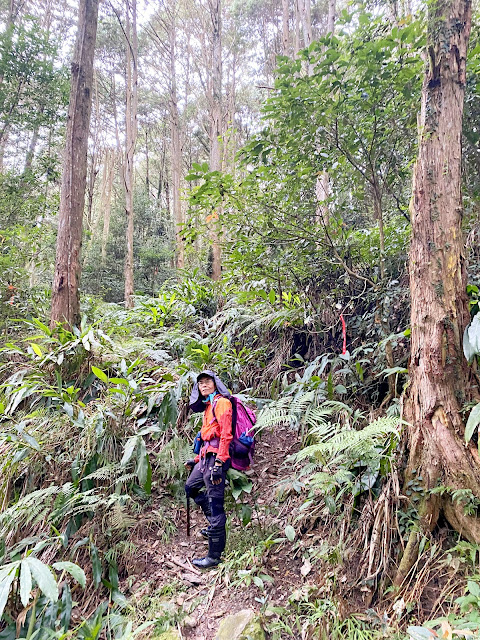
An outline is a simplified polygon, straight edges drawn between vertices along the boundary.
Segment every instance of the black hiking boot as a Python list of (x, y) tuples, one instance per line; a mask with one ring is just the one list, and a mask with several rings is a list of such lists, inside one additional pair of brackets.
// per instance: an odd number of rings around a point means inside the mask
[(208, 533), (208, 537), (209, 547), (208, 554), (205, 558), (195, 559), (191, 563), (196, 567), (202, 569), (207, 569), (215, 567), (221, 562), (221, 555), (225, 548), (226, 540), (226, 533), (224, 528), (218, 532), (212, 529)]

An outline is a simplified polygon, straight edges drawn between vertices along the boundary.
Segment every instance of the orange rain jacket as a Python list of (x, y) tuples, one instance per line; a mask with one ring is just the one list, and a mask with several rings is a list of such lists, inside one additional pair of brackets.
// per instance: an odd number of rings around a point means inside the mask
[[(204, 455), (210, 452), (216, 453), (219, 460), (225, 462), (230, 458), (229, 451), (229, 447), (233, 439), (232, 428), (232, 405), (229, 399), (225, 398), (221, 395), (217, 394), (214, 399), (215, 403), (215, 416), (214, 416), (211, 402), (206, 403), (201, 431), (201, 437), (204, 443), (207, 443), (214, 438), (219, 438), (220, 440), (218, 448), (210, 445), (203, 445), (201, 453)], [(195, 462), (199, 462), (200, 456), (196, 455)]]

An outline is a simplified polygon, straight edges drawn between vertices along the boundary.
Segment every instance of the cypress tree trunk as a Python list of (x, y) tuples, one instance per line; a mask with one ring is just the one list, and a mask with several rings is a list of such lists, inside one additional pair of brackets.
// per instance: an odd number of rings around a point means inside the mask
[(419, 154), (414, 173), (411, 208), (412, 232), (409, 265), (411, 297), (411, 339), (410, 384), (405, 406), (405, 416), (410, 425), (408, 434), (410, 455), (405, 482), (416, 477), (422, 479), (423, 491), (420, 509), (420, 532), (412, 532), (396, 577), (396, 584), (401, 583), (417, 558), (419, 537), (425, 532), (433, 530), (441, 511), (455, 529), (471, 541), (480, 542), (480, 520), (465, 515), (462, 503), (452, 501), (450, 490), (442, 497), (429, 491), (440, 484), (453, 490), (469, 488), (476, 497), (480, 497), (480, 461), (477, 449), (472, 444), (466, 447), (463, 439), (464, 425), (460, 411), (468, 395), (468, 365), (463, 355), (462, 342), (463, 331), (469, 319), (466, 291), (466, 269), (463, 255), (461, 179), (461, 139), (465, 81), (466, 56), (471, 24), (471, 4), (469, 0), (438, 0), (430, 5), (428, 29), (428, 65), (423, 83)]
[(127, 70), (126, 97), (126, 110), (125, 114), (126, 124), (126, 141), (124, 171), (125, 208), (127, 223), (126, 235), (125, 276), (125, 308), (134, 308), (134, 282), (133, 259), (134, 221), (133, 192), (134, 178), (134, 155), (137, 137), (138, 87), (138, 42), (136, 21), (137, 17), (137, 9), (136, 0), (126, 0), (126, 64)]
[(289, 0), (282, 0), (282, 53), (284, 56), (288, 56), (290, 47), (289, 46), (290, 37), (289, 32), (289, 16), (290, 12), (289, 5)]
[[(222, 133), (222, 69), (221, 12), (221, 0), (209, 0), (210, 13), (212, 25), (212, 62), (210, 132), (210, 171), (220, 171), (222, 167), (222, 151), (220, 141), (220, 137)], [(219, 235), (221, 212), (220, 207), (217, 213), (217, 221), (213, 220), (211, 234), (213, 259), (212, 264), (212, 280), (221, 280), (221, 248)]]
[(173, 210), (175, 226), (175, 247), (176, 267), (181, 269), (185, 266), (184, 251), (184, 245), (182, 237), (182, 231), (183, 217), (181, 197), (182, 161), (182, 140), (177, 91), (177, 82), (175, 62), (177, 37), (177, 17), (176, 15), (177, 11), (176, 0), (172, 0), (170, 8), (171, 16), (171, 22), (169, 26), (169, 35), (170, 97), (169, 101), (170, 117), (170, 125), (172, 145), (171, 158), (172, 156), (172, 188)]
[(62, 180), (55, 268), (52, 295), (52, 303), (50, 323), (53, 328), (59, 322), (71, 326), (79, 323), (79, 287), (83, 213), (84, 209), (87, 167), (87, 148), (92, 99), (93, 63), (97, 28), (99, 0), (80, 0), (77, 37), (72, 65), (72, 79), (66, 137), (66, 144)]

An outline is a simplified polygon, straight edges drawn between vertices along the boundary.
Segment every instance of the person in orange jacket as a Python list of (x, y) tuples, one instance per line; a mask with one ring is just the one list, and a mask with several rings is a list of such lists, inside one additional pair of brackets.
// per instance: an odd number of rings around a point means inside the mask
[(223, 383), (213, 371), (206, 370), (199, 373), (190, 398), (190, 408), (195, 412), (204, 412), (200, 435), (201, 439), (200, 451), (194, 460), (187, 461), (186, 465), (191, 471), (185, 486), (187, 498), (191, 496), (202, 509), (210, 524), (202, 533), (208, 538), (209, 546), (208, 555), (204, 558), (192, 560), (194, 565), (203, 569), (210, 568), (219, 565), (226, 543), (226, 516), (224, 508), (224, 501), (226, 474), (230, 465), (230, 445), (233, 439), (232, 428), (232, 404), (230, 400), (231, 394)]

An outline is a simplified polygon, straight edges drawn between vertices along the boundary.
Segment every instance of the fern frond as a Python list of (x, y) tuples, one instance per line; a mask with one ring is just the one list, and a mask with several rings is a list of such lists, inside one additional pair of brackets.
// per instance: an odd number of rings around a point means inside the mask
[(128, 512), (125, 505), (122, 505), (118, 502), (116, 502), (113, 507), (108, 517), (108, 522), (110, 527), (114, 530), (118, 531), (122, 531), (127, 530), (135, 525), (136, 521)]
[(52, 486), (31, 492), (19, 500), (0, 514), (0, 538), (5, 537), (8, 533), (36, 523), (44, 519), (50, 511), (54, 498), (59, 492), (61, 488), (53, 484)]

